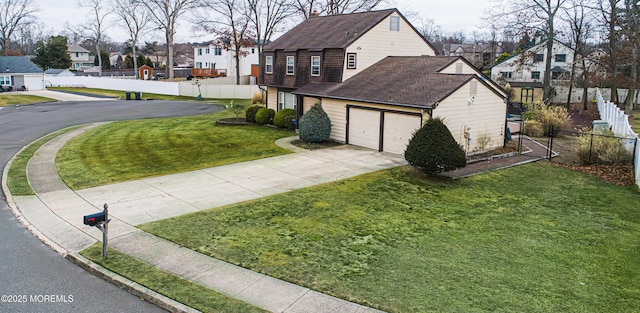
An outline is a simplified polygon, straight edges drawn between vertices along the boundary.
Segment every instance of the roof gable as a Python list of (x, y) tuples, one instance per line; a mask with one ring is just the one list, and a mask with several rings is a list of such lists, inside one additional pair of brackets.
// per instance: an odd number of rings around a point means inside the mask
[[(501, 64), (520, 56), (526, 53), (535, 52), (541, 51), (540, 49), (545, 49), (546, 44), (547, 40), (544, 40), (527, 49), (520, 52), (519, 54), (513, 55), (505, 59), (498, 63), (494, 64), (494, 67)], [(573, 50), (573, 48), (566, 44), (556, 39), (553, 39), (555, 44), (558, 44), (567, 48), (571, 50)], [(546, 54), (546, 50), (542, 50), (545, 52)]]
[[(443, 68), (455, 61), (458, 57), (444, 57), (421, 56), (417, 57), (388, 57), (368, 68), (342, 83), (332, 83), (308, 84), (293, 93), (303, 95), (342, 99), (347, 100), (425, 108), (431, 108), (473, 79), (478, 79), (472, 74), (449, 74), (437, 73)], [(493, 90), (494, 88), (479, 80), (489, 88)]]
[(76, 44), (71, 44), (70, 46), (69, 44), (67, 51), (70, 52), (88, 53), (90, 53), (90, 51)]
[(389, 9), (385, 10), (375, 11), (338, 15), (310, 17), (268, 45), (264, 47), (264, 51), (309, 49), (310, 50), (319, 50), (329, 48), (345, 48), (361, 36), (394, 12), (399, 12), (395, 9)]
[(0, 56), (0, 75), (7, 73), (13, 74), (20, 73), (43, 73), (42, 69), (31, 61), (28, 57), (22, 56)]

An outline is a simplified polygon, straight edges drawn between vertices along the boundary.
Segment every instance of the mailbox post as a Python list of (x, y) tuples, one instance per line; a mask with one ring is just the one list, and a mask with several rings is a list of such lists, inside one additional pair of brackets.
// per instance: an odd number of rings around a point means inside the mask
[(104, 210), (102, 212), (94, 214), (84, 216), (83, 221), (85, 225), (97, 227), (103, 234), (103, 238), (102, 243), (103, 243), (102, 250), (103, 259), (107, 259), (108, 237), (108, 223), (111, 221), (108, 217), (108, 206), (105, 202), (104, 206)]

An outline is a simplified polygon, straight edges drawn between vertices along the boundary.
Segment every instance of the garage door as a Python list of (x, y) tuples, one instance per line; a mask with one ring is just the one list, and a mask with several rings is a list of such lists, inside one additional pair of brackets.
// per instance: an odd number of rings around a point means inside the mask
[(380, 112), (378, 111), (351, 108), (349, 111), (349, 129), (348, 138), (349, 144), (365, 147), (377, 150), (379, 150), (380, 130)]
[(421, 118), (418, 116), (385, 112), (384, 115), (384, 122), (383, 151), (398, 154), (403, 154), (410, 139), (412, 138), (413, 132), (421, 127)]

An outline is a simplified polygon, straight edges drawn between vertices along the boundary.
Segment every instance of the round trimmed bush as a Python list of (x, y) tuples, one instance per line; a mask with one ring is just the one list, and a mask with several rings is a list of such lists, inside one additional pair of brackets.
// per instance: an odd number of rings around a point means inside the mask
[(301, 117), (299, 121), (299, 136), (301, 140), (311, 143), (323, 142), (329, 139), (331, 132), (331, 122), (328, 116), (323, 109), (319, 102), (313, 105), (310, 110)]
[(256, 123), (263, 125), (268, 124), (272, 124), (273, 122), (273, 118), (275, 115), (275, 110), (266, 108), (262, 108), (257, 111), (255, 118)]
[(275, 126), (281, 128), (285, 127), (285, 124), (284, 117), (291, 115), (295, 115), (296, 112), (292, 109), (281, 109), (276, 113), (274, 117), (273, 122)]
[(296, 126), (295, 122), (296, 118), (296, 116), (294, 115), (288, 115), (284, 117), (284, 127), (288, 129), (289, 130), (295, 130)]
[(466, 166), (466, 158), (464, 150), (458, 144), (447, 127), (440, 118), (434, 118), (429, 120), (420, 129), (415, 132), (406, 149), (405, 154), (405, 158), (410, 164), (425, 173), (432, 176), (442, 172), (464, 167)]
[(256, 118), (255, 118), (257, 111), (264, 107), (258, 106), (250, 106), (246, 111), (246, 121), (249, 122), (254, 123), (256, 122)]

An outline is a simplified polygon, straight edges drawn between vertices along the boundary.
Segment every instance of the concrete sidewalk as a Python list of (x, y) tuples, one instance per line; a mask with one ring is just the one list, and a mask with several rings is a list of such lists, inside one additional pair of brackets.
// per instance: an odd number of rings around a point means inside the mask
[[(29, 182), (37, 195), (9, 197), (9, 202), (13, 201), (19, 210), (20, 218), (30, 228), (45, 236), (60, 253), (76, 253), (100, 240), (102, 235), (96, 228), (82, 225), (82, 216), (100, 211), (104, 203), (109, 204), (111, 222), (109, 226), (110, 247), (169, 272), (219, 292), (273, 312), (375, 312), (379, 311), (260, 274), (201, 254), (139, 230), (134, 225), (248, 200), (406, 164), (402, 157), (347, 145), (313, 151), (295, 149), (297, 153), (167, 176), (157, 177), (81, 190), (76, 192), (69, 189), (58, 176), (54, 164), (56, 153), (69, 140), (97, 124), (93, 124), (64, 134), (52, 140), (39, 149), (29, 163), (27, 170)], [(291, 146), (282, 141), (282, 145)]]

